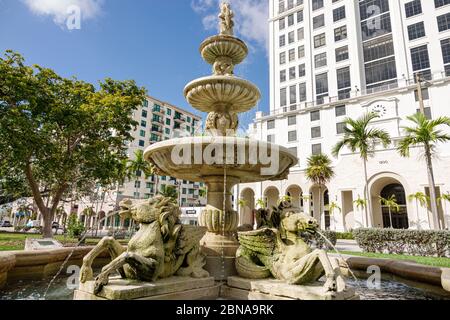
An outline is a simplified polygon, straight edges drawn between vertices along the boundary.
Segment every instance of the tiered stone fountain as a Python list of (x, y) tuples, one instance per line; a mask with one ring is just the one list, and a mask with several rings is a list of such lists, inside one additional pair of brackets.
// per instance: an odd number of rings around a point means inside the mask
[[(204, 60), (213, 66), (213, 75), (194, 80), (185, 87), (184, 93), (187, 100), (197, 110), (208, 113), (205, 136), (174, 139), (152, 145), (145, 152), (145, 158), (154, 165), (158, 174), (175, 177), (179, 179), (206, 183), (208, 191), (207, 206), (200, 216), (200, 225), (207, 227), (208, 232), (201, 242), (203, 250), (207, 257), (206, 269), (218, 280), (226, 280), (228, 276), (235, 274), (235, 263), (236, 251), (239, 245), (236, 239), (236, 232), (239, 220), (238, 213), (232, 208), (232, 189), (236, 184), (285, 179), (289, 173), (289, 169), (297, 164), (298, 160), (285, 148), (253, 140), (235, 137), (238, 126), (238, 114), (251, 110), (260, 99), (260, 92), (256, 86), (250, 82), (234, 75), (234, 67), (242, 62), (248, 54), (248, 49), (245, 43), (233, 35), (233, 13), (228, 4), (224, 2), (221, 6), (220, 23), (220, 33), (205, 40), (199, 48)], [(261, 154), (269, 155), (272, 163), (262, 163)], [(264, 172), (264, 166), (273, 168)]]

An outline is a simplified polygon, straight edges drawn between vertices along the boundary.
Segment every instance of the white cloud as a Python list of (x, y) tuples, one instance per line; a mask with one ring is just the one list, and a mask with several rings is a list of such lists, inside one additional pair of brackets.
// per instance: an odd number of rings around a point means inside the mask
[[(269, 11), (268, 5), (269, 1), (265, 0), (228, 0), (231, 3), (232, 9), (235, 13), (235, 32), (245, 40), (252, 42), (261, 47), (268, 52), (269, 42), (269, 31), (268, 27)], [(194, 11), (203, 16), (203, 24), (206, 30), (218, 30), (218, 21), (219, 5), (222, 0), (192, 0), (191, 5)]]
[(92, 19), (96, 17), (101, 13), (102, 7), (104, 0), (22, 0), (33, 13), (38, 15), (51, 16), (56, 24), (60, 25), (64, 25), (66, 23), (66, 19), (72, 14), (67, 10), (72, 6), (76, 6), (80, 8), (81, 14), (82, 19)]

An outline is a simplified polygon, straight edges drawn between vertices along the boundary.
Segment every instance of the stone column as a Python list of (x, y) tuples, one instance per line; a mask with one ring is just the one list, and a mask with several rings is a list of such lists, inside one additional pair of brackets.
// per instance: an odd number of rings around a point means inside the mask
[(239, 179), (234, 177), (226, 177), (226, 182), (224, 182), (224, 176), (208, 177), (206, 182), (208, 189), (208, 198), (207, 205), (200, 215), (199, 222), (200, 226), (207, 227), (208, 231), (204, 238), (201, 241), (203, 251), (207, 256), (206, 270), (218, 280), (226, 280), (228, 277), (236, 274), (234, 263), (237, 249), (239, 246), (236, 235), (239, 219), (237, 211), (232, 210), (232, 190), (235, 185), (239, 183)]

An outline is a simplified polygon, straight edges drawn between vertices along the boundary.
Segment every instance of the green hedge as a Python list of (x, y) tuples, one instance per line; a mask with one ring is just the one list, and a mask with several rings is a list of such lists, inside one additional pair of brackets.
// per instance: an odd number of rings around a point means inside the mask
[(342, 240), (354, 240), (354, 236), (352, 232), (337, 232), (336, 235), (337, 235), (337, 239)]
[(374, 253), (405, 254), (417, 256), (442, 257), (450, 257), (450, 231), (434, 231), (426, 230), (422, 231), (416, 230), (379, 229), (378, 229), (356, 229), (353, 233), (358, 244), (365, 252)]

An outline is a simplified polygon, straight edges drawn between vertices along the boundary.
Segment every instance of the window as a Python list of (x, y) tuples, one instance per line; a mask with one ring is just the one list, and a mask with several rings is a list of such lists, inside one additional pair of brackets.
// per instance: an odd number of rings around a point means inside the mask
[(312, 147), (312, 154), (314, 155), (318, 155), (322, 153), (322, 148), (321, 144), (313, 144)]
[(327, 73), (323, 73), (323, 74), (316, 75), (316, 94), (318, 98), (322, 98), (323, 96), (328, 94), (328, 75)]
[(415, 0), (413, 1), (412, 1), (405, 3), (405, 7), (406, 17), (411, 17), (422, 13), (422, 11), (421, 0)]
[(388, 80), (393, 79), (397, 77), (395, 57), (385, 59), (368, 63), (365, 67), (366, 79), (366, 84), (371, 84)]
[(290, 94), (290, 104), (296, 104), (297, 102), (296, 86), (294, 85), (289, 88)]
[(142, 110), (142, 117), (145, 118), (146, 118), (148, 114), (146, 110)]
[(295, 53), (295, 49), (290, 49), (289, 52), (289, 62), (290, 62), (294, 61), (296, 57)]
[(288, 33), (288, 43), (290, 44), (294, 42), (295, 40), (295, 35), (294, 31), (292, 31)]
[(302, 9), (301, 11), (298, 11), (297, 14), (297, 23), (303, 22), (304, 17)]
[(271, 143), (275, 143), (275, 135), (268, 135), (267, 138), (267, 142)]
[(285, 29), (285, 19), (283, 18), (279, 20), (279, 30), (281, 30)]
[(336, 117), (338, 117), (345, 116), (346, 114), (346, 106), (344, 105), (340, 106), (335, 107), (335, 113)]
[(305, 102), (307, 100), (306, 87), (306, 83), (303, 83), (299, 84), (299, 101), (301, 102)]
[(295, 116), (289, 116), (288, 119), (288, 126), (296, 125), (297, 121), (297, 117)]
[(166, 112), (168, 116), (171, 116), (172, 112), (172, 110), (171, 109), (167, 109)]
[(342, 122), (343, 123), (337, 123), (336, 126), (337, 134), (344, 134), (345, 132), (346, 124)]
[[(425, 115), (425, 117), (429, 120), (433, 119), (432, 118), (431, 109), (430, 107), (425, 107), (424, 109)], [(419, 113), (421, 112), (420, 109), (417, 109), (416, 112)]]
[(297, 131), (289, 131), (288, 134), (288, 142), (293, 142), (297, 141)]
[[(373, 27), (374, 22), (374, 18), (366, 20), (361, 23), (362, 35), (363, 41), (364, 41), (387, 34), (392, 32), (392, 28), (390, 16), (390, 13), (388, 12), (376, 18), (377, 29)], [(375, 10), (368, 8), (369, 12), (379, 12), (379, 10)]]
[(303, 46), (299, 46), (298, 49), (298, 58), (300, 59), (304, 57), (305, 57), (305, 47)]
[(135, 181), (134, 187), (136, 188), (140, 188), (141, 186), (141, 182), (139, 181)]
[(317, 48), (321, 47), (326, 45), (326, 38), (325, 33), (323, 33), (314, 37), (314, 47)]
[(273, 129), (275, 129), (275, 120), (269, 120), (271, 121), (267, 121), (267, 128), (268, 130)]
[(343, 40), (347, 38), (347, 28), (346, 26), (342, 26), (340, 27), (339, 27), (334, 30), (334, 34), (335, 42)]
[(311, 128), (311, 138), (320, 138), (321, 136), (321, 127), (315, 127)]
[(443, 15), (437, 17), (438, 27), (438, 28), (440, 32), (450, 29), (450, 13), (447, 13)]
[(285, 35), (281, 35), (279, 38), (279, 47), (284, 47), (286, 43)]
[(304, 77), (306, 75), (306, 71), (305, 64), (301, 64), (300, 66), (299, 64), (299, 77)]
[[(423, 88), (422, 91), (422, 96), (423, 100), (429, 100), (429, 93), (428, 88)], [(415, 101), (417, 102), (419, 101), (419, 97), (418, 90), (415, 90)]]
[(422, 70), (430, 68), (430, 64), (428, 52), (427, 45), (426, 45), (411, 49), (411, 55), (413, 70), (414, 71)]
[(327, 65), (327, 58), (326, 53), (322, 53), (315, 56), (315, 68), (319, 68)]
[(139, 140), (139, 145), (140, 147), (144, 147), (145, 145), (145, 141), (141, 140)]
[(292, 80), (296, 78), (296, 67), (293, 67), (289, 68), (289, 80)]
[(312, 0), (312, 5), (313, 11), (316, 10), (317, 10), (323, 7), (324, 5), (324, 4), (323, 0)]
[(394, 55), (394, 47), (392, 38), (386, 39), (387, 38), (382, 38), (371, 41), (365, 43), (363, 48), (364, 52), (364, 58), (365, 62), (369, 62), (375, 60)]
[(421, 22), (408, 26), (408, 32), (409, 40), (411, 41), (425, 36), (425, 30), (424, 23), (422, 22)]
[(289, 27), (293, 25), (294, 23), (294, 15), (292, 14), (288, 16), (288, 25)]
[(281, 90), (280, 88), (280, 106), (283, 107), (287, 105), (287, 90), (286, 88), (282, 88)]
[(345, 19), (346, 15), (345, 6), (343, 6), (338, 8), (337, 8), (333, 10), (333, 21), (336, 22), (340, 20)]
[(310, 116), (311, 122), (318, 121), (320, 120), (320, 111), (314, 111), (310, 113)]
[(435, 8), (437, 8), (450, 4), (450, 0), (434, 0), (435, 6)]
[(350, 98), (350, 92), (351, 82), (350, 69), (351, 68), (347, 67), (346, 68), (338, 69), (337, 72), (338, 97), (339, 100)]
[(298, 41), (303, 40), (304, 38), (304, 28), (299, 28), (297, 31), (297, 37)]
[(443, 58), (444, 64), (446, 64), (450, 63), (450, 38), (441, 41), (441, 46)]
[(336, 62), (344, 61), (349, 59), (348, 45), (343, 47), (337, 48), (335, 51), (336, 58)]
[(144, 120), (141, 120), (141, 126), (145, 128), (147, 124), (148, 123)]
[(285, 82), (286, 80), (286, 70), (281, 70), (280, 73), (280, 82)]
[(280, 65), (282, 65), (286, 63), (286, 54), (287, 53), (283, 52), (281, 53), (280, 54)]
[(313, 28), (316, 29), (317, 29), (324, 26), (325, 25), (325, 21), (324, 14), (322, 14), (313, 18)]
[(169, 128), (165, 128), (165, 134), (170, 135), (171, 131)]

